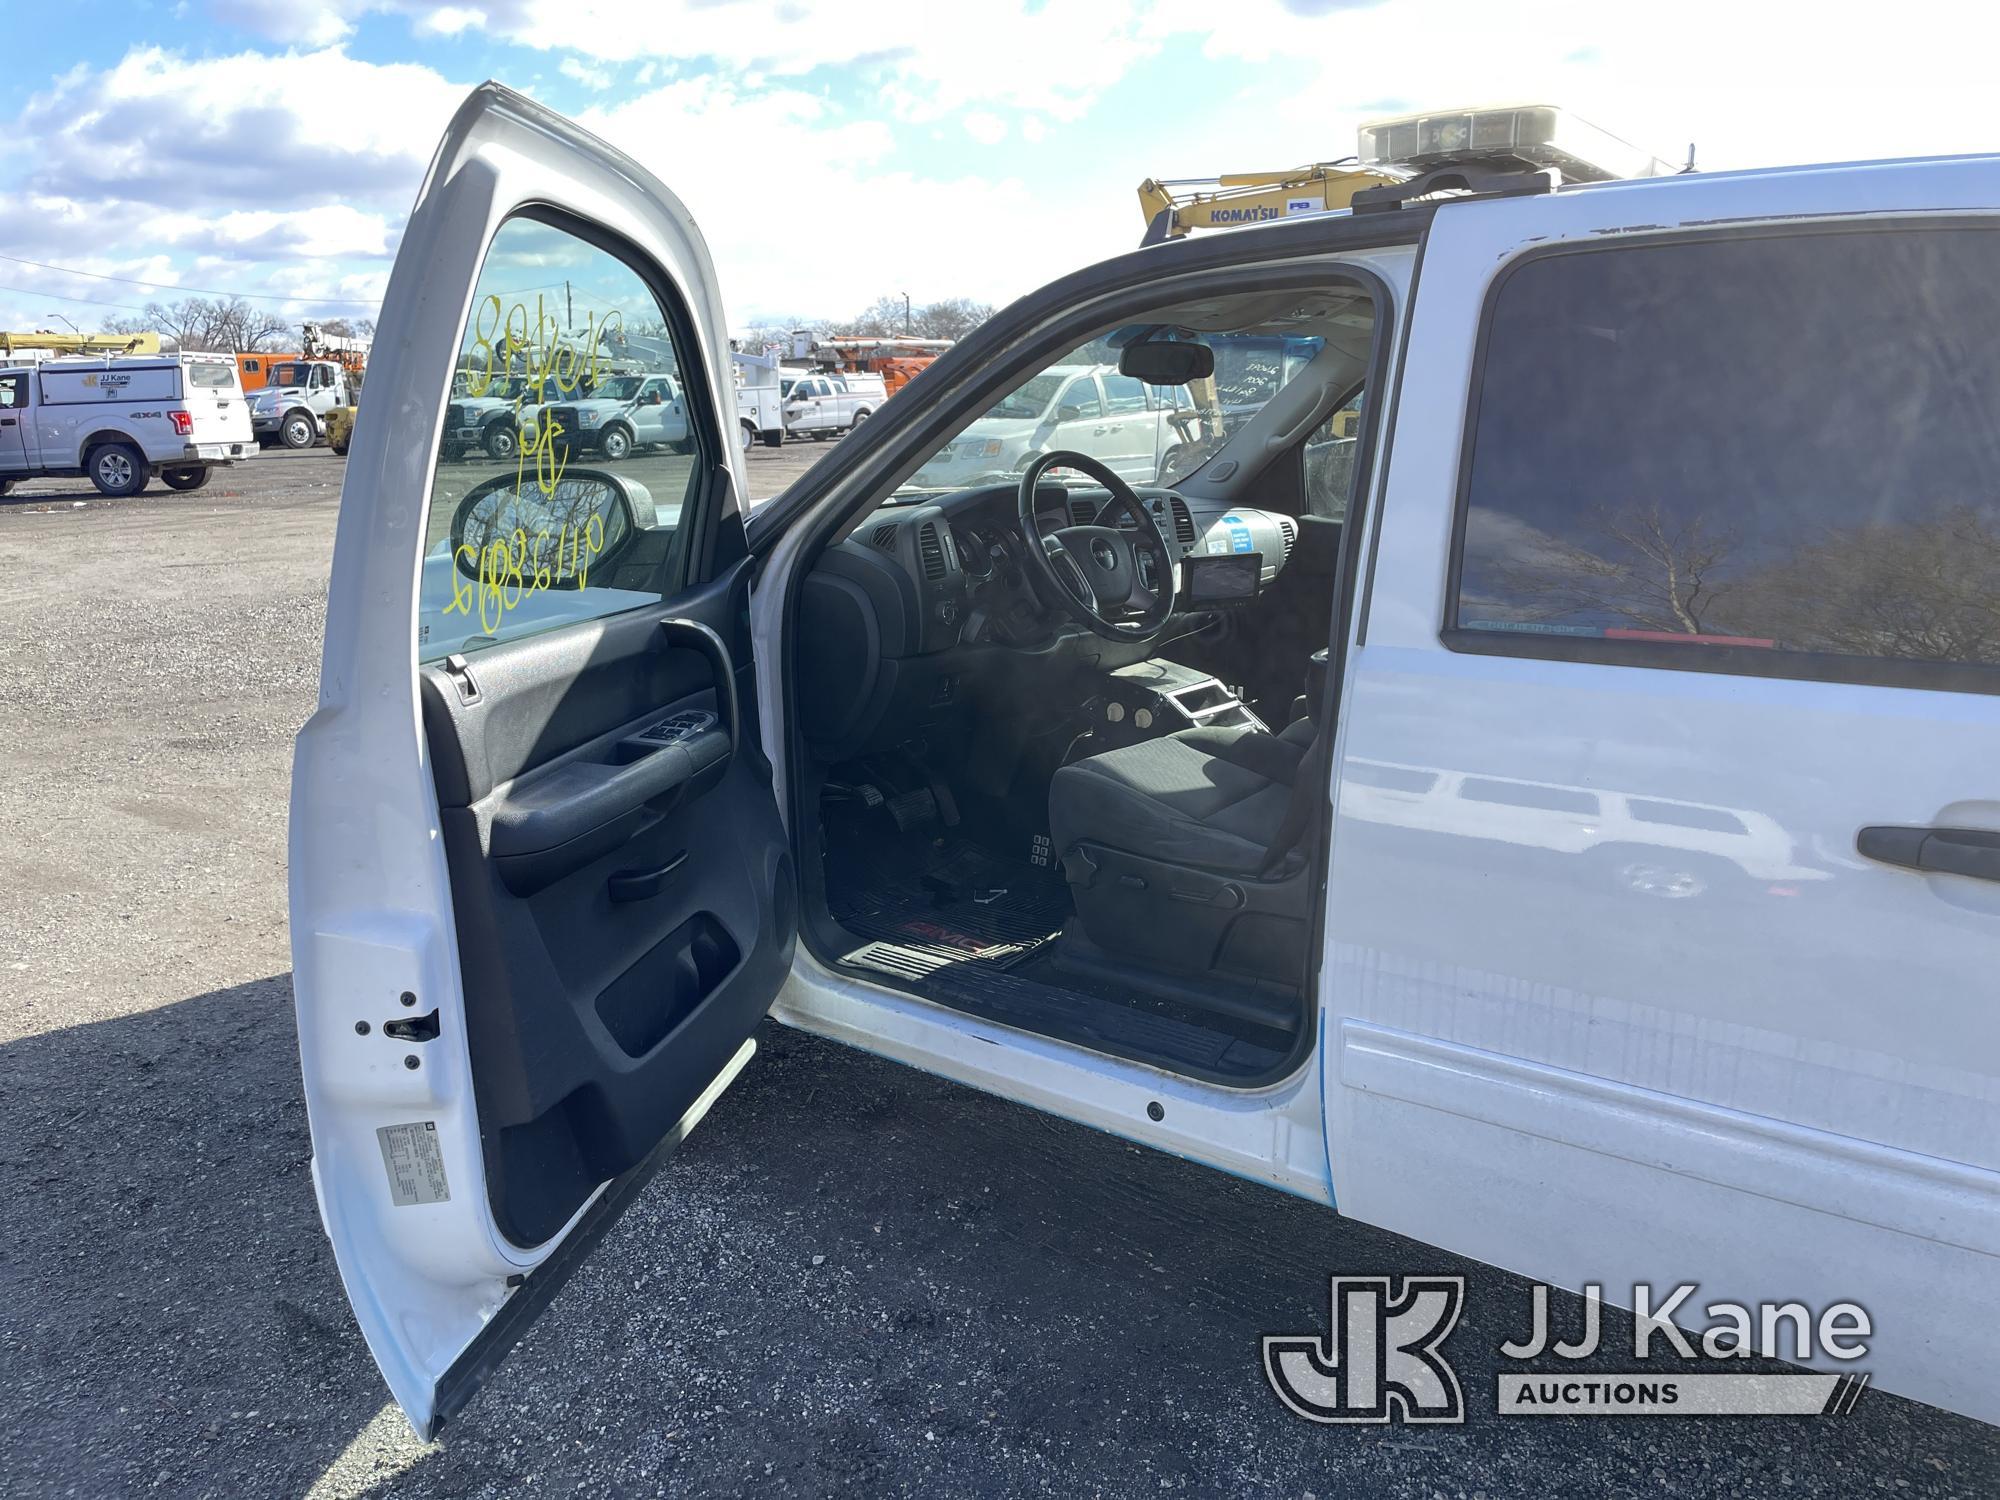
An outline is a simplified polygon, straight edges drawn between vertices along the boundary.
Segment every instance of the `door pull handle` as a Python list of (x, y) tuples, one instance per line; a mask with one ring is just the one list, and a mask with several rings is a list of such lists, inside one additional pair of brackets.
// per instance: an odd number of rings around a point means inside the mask
[(610, 876), (608, 886), (610, 901), (617, 903), (646, 899), (658, 894), (667, 880), (687, 859), (687, 850), (678, 852), (658, 867), (646, 870), (631, 869), (619, 871)]
[(1919, 826), (1872, 826), (1862, 828), (1857, 835), (1856, 850), (1866, 858), (1920, 872), (1955, 874), (1988, 881), (2000, 881), (2000, 832), (1982, 829)]

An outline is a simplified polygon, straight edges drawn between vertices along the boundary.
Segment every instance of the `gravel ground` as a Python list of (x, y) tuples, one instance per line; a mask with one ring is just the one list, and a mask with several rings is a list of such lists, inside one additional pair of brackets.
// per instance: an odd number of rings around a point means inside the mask
[[(1991, 1495), (2000, 1491), (2000, 1433), (1874, 1392), (1846, 1419), (1504, 1423), (1488, 1415), (1497, 1344), (1525, 1326), (1526, 1284), (1294, 1201), (821, 1041), (766, 1026), (759, 1057), (439, 1444), (419, 1445), (387, 1399), (351, 1321), (315, 1214), (294, 1049), (283, 902), (288, 743), (311, 703), (341, 461), (319, 452), (261, 456), (199, 493), (107, 502), (73, 483), (38, 482), (0, 501), (0, 733), (0, 1217), (0, 1469), (8, 1494), (396, 1495), (772, 1492), (1371, 1495)], [(1470, 1311), (1449, 1345), (1474, 1418), (1456, 1429), (1313, 1429), (1283, 1414), (1257, 1374), (1257, 1334), (1318, 1327), (1332, 1271), (1467, 1274)], [(753, 454), (760, 488), (777, 488), (822, 449)]]

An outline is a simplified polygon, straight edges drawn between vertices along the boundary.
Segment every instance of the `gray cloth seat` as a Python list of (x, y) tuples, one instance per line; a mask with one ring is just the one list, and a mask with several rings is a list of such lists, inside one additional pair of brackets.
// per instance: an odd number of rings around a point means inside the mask
[(1300, 764), (1312, 742), (1314, 726), (1303, 720), (1280, 735), (1249, 727), (1198, 727), (1079, 760), (1057, 770), (1050, 791), (1051, 833), (1059, 856), (1085, 841), (1168, 863), (1229, 874), (1257, 875), (1285, 822)]

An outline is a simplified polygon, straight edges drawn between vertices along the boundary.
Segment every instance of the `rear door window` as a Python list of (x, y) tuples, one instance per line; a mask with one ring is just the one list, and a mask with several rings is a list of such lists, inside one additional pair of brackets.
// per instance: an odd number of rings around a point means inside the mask
[(1446, 640), (1458, 648), (1649, 665), (2000, 691), (2000, 232), (1986, 225), (1935, 226), (1731, 236), (1530, 257), (1502, 280), (1489, 308), (1463, 501), (1457, 587)]

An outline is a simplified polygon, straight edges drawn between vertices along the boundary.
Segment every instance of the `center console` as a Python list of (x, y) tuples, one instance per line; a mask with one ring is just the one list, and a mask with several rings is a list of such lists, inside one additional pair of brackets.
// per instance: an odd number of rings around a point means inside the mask
[(1250, 727), (1268, 732), (1268, 727), (1218, 678), (1193, 668), (1158, 658), (1140, 662), (1106, 674), (1088, 707), (1093, 721), (1092, 753), (1197, 727)]

